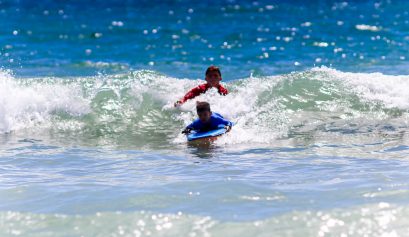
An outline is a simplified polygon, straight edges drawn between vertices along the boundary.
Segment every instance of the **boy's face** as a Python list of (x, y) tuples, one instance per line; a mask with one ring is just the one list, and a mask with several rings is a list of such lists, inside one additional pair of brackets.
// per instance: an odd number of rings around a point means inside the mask
[(212, 113), (210, 112), (212, 111), (201, 111), (197, 113), (199, 118), (202, 123), (207, 123), (210, 119)]
[(206, 76), (206, 80), (209, 85), (210, 83), (210, 86), (214, 87), (219, 85), (219, 84), (222, 79), (219, 73), (215, 71), (213, 71), (209, 72)]

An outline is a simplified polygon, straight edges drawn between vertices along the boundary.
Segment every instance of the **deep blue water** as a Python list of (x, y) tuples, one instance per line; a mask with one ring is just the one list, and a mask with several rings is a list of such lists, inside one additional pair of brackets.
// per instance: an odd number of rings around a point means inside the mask
[[(1, 66), (13, 69), (14, 73), (23, 76), (44, 75), (67, 76), (93, 75), (98, 72), (109, 73), (121, 71), (148, 69), (157, 71), (177, 77), (201, 78), (205, 67), (212, 63), (222, 66), (226, 80), (248, 77), (252, 73), (263, 75), (271, 75), (303, 70), (322, 65), (331, 66), (343, 71), (364, 72), (384, 72), (390, 74), (407, 74), (408, 60), (405, 53), (409, 50), (407, 32), (409, 28), (408, 1), (402, 1), (259, 1), (214, 1), (210, 3), (195, 1), (70, 1), (66, 2), (44, 1), (4, 1), (0, 6), (0, 26)], [(104, 66), (95, 66), (97, 62), (109, 63)]]

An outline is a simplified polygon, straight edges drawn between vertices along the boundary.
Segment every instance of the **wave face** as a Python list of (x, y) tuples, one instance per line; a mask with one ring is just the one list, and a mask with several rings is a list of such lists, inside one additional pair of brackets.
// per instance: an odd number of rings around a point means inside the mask
[(324, 67), (277, 76), (247, 78), (225, 83), (232, 93), (221, 98), (214, 89), (177, 109), (173, 108), (173, 103), (189, 89), (200, 82), (191, 80), (172, 78), (153, 71), (133, 71), (125, 74), (105, 75), (94, 77), (54, 78), (36, 78), (16, 79), (7, 72), (1, 72), (0, 103), (0, 133), (7, 134), (33, 133), (46, 135), (72, 137), (76, 140), (94, 143), (126, 144), (131, 143), (138, 146), (159, 146), (184, 142), (184, 137), (179, 134), (181, 129), (195, 118), (195, 100), (211, 102), (212, 110), (220, 113), (236, 123), (233, 132), (218, 141), (220, 143), (234, 144), (253, 143), (273, 143), (278, 141), (299, 142), (306, 143), (310, 140), (347, 139), (378, 138), (386, 136), (403, 138), (407, 125), (409, 102), (409, 76), (389, 76), (378, 73), (347, 73)]

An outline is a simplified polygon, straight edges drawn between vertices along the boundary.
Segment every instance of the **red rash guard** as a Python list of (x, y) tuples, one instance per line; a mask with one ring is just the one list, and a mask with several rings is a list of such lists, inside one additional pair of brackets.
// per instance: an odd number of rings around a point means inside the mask
[[(183, 103), (184, 103), (188, 100), (200, 95), (200, 94), (204, 93), (209, 89), (212, 87), (208, 84), (206, 83), (201, 85), (200, 85), (192, 89), (180, 100), (182, 104)], [(219, 94), (222, 95), (226, 95), (228, 94), (228, 90), (221, 85), (220, 84), (216, 87), (217, 89)]]

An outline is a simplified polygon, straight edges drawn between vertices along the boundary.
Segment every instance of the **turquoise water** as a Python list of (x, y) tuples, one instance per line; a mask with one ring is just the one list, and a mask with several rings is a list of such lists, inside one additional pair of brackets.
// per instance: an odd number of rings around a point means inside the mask
[[(352, 1), (344, 2), (322, 1), (305, 2), (299, 1), (216, 1), (211, 3), (182, 1), (152, 2), (105, 2), (0, 1), (0, 226), (0, 236), (407, 236), (409, 212), (409, 163), (408, 112), (409, 106), (408, 36), (409, 25), (407, 1)], [(197, 99), (209, 101), (213, 109), (236, 123), (232, 131), (208, 147), (189, 146), (180, 131), (195, 118), (194, 100), (177, 109), (172, 103), (202, 80), (204, 71), (211, 63), (221, 66), (225, 85), (232, 93), (222, 98), (213, 89)]]

